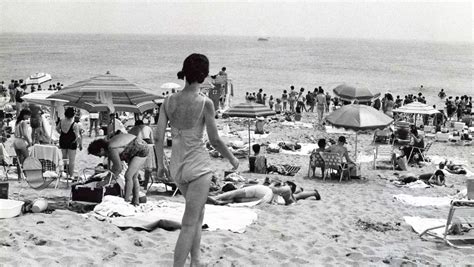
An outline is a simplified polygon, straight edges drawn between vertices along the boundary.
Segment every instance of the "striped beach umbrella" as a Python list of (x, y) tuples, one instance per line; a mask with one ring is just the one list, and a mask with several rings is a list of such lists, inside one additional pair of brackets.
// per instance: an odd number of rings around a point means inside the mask
[(46, 90), (44, 91), (37, 91), (30, 93), (27, 94), (21, 97), (24, 100), (29, 103), (35, 104), (38, 105), (50, 106), (54, 106), (59, 103), (64, 103), (62, 104), (69, 102), (66, 100), (59, 99), (53, 98), (49, 98), (55, 91)]
[(334, 94), (343, 100), (348, 101), (358, 100), (360, 102), (366, 102), (371, 100), (380, 96), (380, 93), (375, 93), (377, 94), (372, 93), (369, 89), (365, 88), (358, 88), (344, 84), (342, 84), (333, 89)]
[(365, 105), (352, 104), (350, 105), (345, 105), (329, 114), (325, 119), (328, 123), (334, 126), (352, 130), (356, 131), (356, 136), (355, 151), (357, 156), (357, 139), (358, 135), (357, 132), (360, 130), (372, 130), (384, 128), (393, 123), (393, 119), (380, 111), (372, 107)]
[(113, 75), (108, 72), (106, 74), (93, 77), (73, 84), (65, 87), (50, 96), (50, 98), (54, 98), (66, 100), (72, 105), (82, 105), (85, 103), (102, 104), (106, 104), (111, 112), (114, 113), (114, 105), (137, 105), (140, 103), (162, 98), (164, 98), (157, 93), (147, 89), (143, 89), (121, 77)]
[(264, 105), (255, 103), (253, 102), (249, 102), (247, 103), (241, 103), (227, 109), (223, 114), (223, 116), (232, 117), (241, 117), (252, 118), (270, 116), (275, 115), (276, 113), (268, 107)]
[(241, 117), (248, 118), (249, 145), (249, 157), (251, 153), (250, 150), (251, 139), (250, 132), (250, 118), (255, 118), (260, 117), (271, 116), (277, 114), (273, 110), (266, 106), (262, 104), (258, 104), (253, 102), (249, 102), (245, 103), (241, 103), (227, 109), (223, 114), (223, 116), (232, 117)]
[[(139, 103), (135, 105), (127, 104), (114, 104), (115, 111), (120, 111), (136, 113), (142, 113), (148, 110), (156, 108), (161, 104), (162, 104), (164, 99), (156, 99), (158, 100), (147, 101)], [(108, 105), (101, 103), (97, 104), (88, 102), (82, 103), (68, 103), (64, 106), (70, 106), (78, 108), (83, 109), (91, 113), (103, 112), (104, 111), (109, 111)]]
[(412, 114), (423, 114), (430, 115), (434, 114), (439, 113), (439, 111), (433, 107), (419, 102), (413, 102), (396, 109), (392, 111), (394, 112)]
[(25, 82), (27, 86), (28, 85), (38, 85), (51, 80), (52, 78), (50, 74), (46, 73), (35, 73), (27, 78)]

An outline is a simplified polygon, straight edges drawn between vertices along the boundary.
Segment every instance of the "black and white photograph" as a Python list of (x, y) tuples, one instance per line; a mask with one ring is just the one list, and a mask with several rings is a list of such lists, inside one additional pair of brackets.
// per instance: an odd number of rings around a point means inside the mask
[(472, 1), (428, 1), (350, 0), (346, 1), (260, 0), (236, 1), (214, 0), (1, 0), (0, 7), (0, 266), (434, 266), (466, 266), (474, 264), (474, 165), (473, 56), (474, 13)]

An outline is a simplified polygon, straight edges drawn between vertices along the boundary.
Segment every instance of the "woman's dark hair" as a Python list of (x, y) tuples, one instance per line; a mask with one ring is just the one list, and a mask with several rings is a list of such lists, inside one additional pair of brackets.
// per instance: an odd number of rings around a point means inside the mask
[(418, 131), (416, 127), (417, 126), (412, 125), (411, 128), (411, 132), (414, 136), (415, 134), (415, 137), (418, 137)]
[(254, 152), (254, 153), (258, 154), (260, 151), (260, 145), (258, 144), (254, 144), (252, 147), (252, 148)]
[(190, 55), (184, 60), (182, 70), (177, 73), (178, 79), (182, 79), (186, 78), (186, 81), (190, 84), (197, 82), (198, 83), (202, 83), (209, 73), (209, 59), (204, 55), (195, 53)]
[(287, 93), (287, 90), (283, 90), (283, 93)]
[(65, 111), (64, 115), (65, 115), (66, 118), (70, 118), (69, 119), (74, 117), (75, 115), (75, 113), (74, 108), (70, 107), (68, 107)]
[(15, 126), (16, 125), (22, 121), (22, 119), (23, 121), (25, 116), (31, 116), (31, 111), (28, 109), (22, 109), (20, 112), (19, 116), (17, 118), (16, 122)]
[(98, 155), (101, 149), (107, 150), (108, 148), (108, 142), (104, 139), (98, 139), (91, 142), (88, 147), (88, 153), (94, 155)]
[(292, 193), (293, 193), (295, 192), (297, 187), (295, 183), (290, 181), (286, 181), (286, 184), (290, 186)]
[(134, 126), (144, 125), (143, 124), (145, 123), (141, 120), (136, 120)]
[(324, 139), (319, 139), (318, 142), (318, 147), (321, 148), (325, 148), (326, 146), (326, 140)]

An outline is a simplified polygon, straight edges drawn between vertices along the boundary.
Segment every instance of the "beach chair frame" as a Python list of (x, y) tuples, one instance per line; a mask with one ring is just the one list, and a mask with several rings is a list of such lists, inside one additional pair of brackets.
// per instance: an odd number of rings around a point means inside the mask
[(393, 153), (394, 153), (394, 149), (392, 145), (379, 145), (374, 148), (374, 155), (373, 168), (376, 169), (377, 167), (377, 161), (390, 161), (392, 168), (392, 170), (395, 170), (395, 165)]
[[(341, 182), (344, 176), (344, 172), (345, 174), (349, 169), (348, 165), (344, 165), (343, 162), (342, 156), (338, 153), (324, 152), (320, 153), (324, 161), (325, 165), (326, 174), (323, 179), (324, 180), (329, 174), (330, 176), (330, 170), (335, 170), (339, 172), (340, 172), (340, 177), (339, 182)], [(350, 175), (347, 172), (347, 178), (348, 180)]]
[[(467, 238), (463, 235), (455, 235), (451, 234), (451, 228), (453, 224), (453, 218), (455, 218), (455, 214), (460, 213), (458, 217), (463, 219), (463, 221), (458, 221), (457, 224), (467, 225), (470, 230), (474, 229), (474, 200), (452, 200), (451, 203), (446, 224), (441, 225), (429, 228), (425, 230), (419, 234), (420, 238), (423, 238), (424, 235), (428, 235), (436, 238), (440, 238), (444, 240), (444, 242), (453, 247), (458, 248), (474, 248), (474, 235), (469, 236), (472, 238)], [(433, 233), (432, 230), (440, 228), (445, 228), (444, 232), (442, 237)], [(470, 239), (470, 242), (465, 244), (459, 244), (462, 242)]]
[[(317, 167), (321, 168), (326, 166), (325, 165), (324, 160), (320, 153), (313, 150), (313, 151), (310, 156), (308, 171), (308, 176), (309, 178), (314, 177), (315, 171)], [(324, 177), (324, 173), (322, 173), (323, 178)]]
[(423, 161), (426, 162), (427, 160), (426, 154), (428, 153), (433, 143), (434, 142), (428, 142), (425, 146), (424, 148), (412, 147), (410, 154), (408, 158), (410, 160), (413, 153), (413, 151), (415, 151), (419, 152), (421, 156)]
[(41, 190), (49, 186), (52, 182), (56, 181), (55, 188), (57, 188), (59, 183), (59, 176), (55, 178), (47, 178), (43, 176), (44, 171), (44, 167), (40, 160), (36, 158), (32, 157), (27, 157), (24, 161), (22, 171), (25, 176), (25, 178), (30, 187), (37, 190)]

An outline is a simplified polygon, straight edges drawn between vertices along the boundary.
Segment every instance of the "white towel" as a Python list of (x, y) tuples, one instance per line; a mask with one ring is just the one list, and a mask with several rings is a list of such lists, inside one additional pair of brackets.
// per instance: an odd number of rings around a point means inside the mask
[(397, 194), (399, 195), (394, 195), (394, 198), (406, 204), (414, 206), (449, 206), (452, 199), (451, 197), (428, 197), (422, 196), (418, 197), (404, 194)]
[[(117, 217), (109, 218), (112, 223), (117, 226), (123, 228), (127, 227), (142, 228), (146, 229), (147, 226), (154, 225), (161, 220), (169, 220), (177, 222), (181, 222), (182, 217), (184, 213), (184, 203), (166, 201), (162, 200), (157, 202), (151, 201), (136, 207), (127, 203), (120, 198), (111, 196), (105, 196), (103, 202), (99, 204), (94, 208), (94, 212), (102, 216), (107, 217), (117, 213), (125, 217)], [(233, 232), (241, 233), (245, 232), (245, 227), (257, 220), (257, 214), (254, 210), (247, 208), (239, 208), (223, 206), (209, 205), (205, 205), (205, 214), (203, 224), (209, 225), (207, 230), (211, 231), (220, 230), (229, 230)]]
[[(426, 229), (439, 226), (446, 225), (447, 220), (445, 219), (426, 218), (418, 217), (405, 216), (403, 217), (405, 221), (405, 222), (411, 226), (416, 233), (420, 234), (426, 230)], [(441, 228), (434, 229), (429, 232), (433, 234), (442, 238), (444, 233), (445, 229), (444, 227), (439, 227)]]

